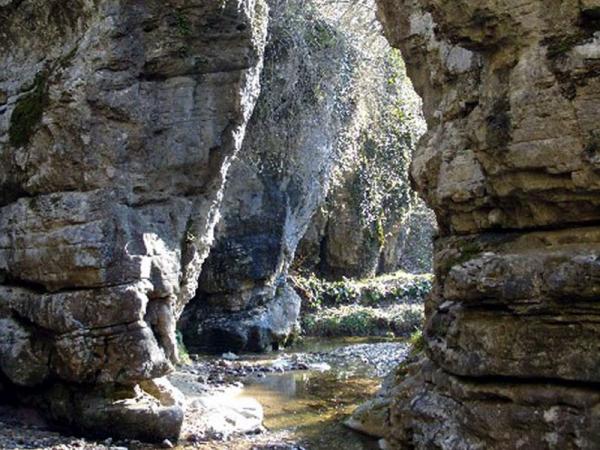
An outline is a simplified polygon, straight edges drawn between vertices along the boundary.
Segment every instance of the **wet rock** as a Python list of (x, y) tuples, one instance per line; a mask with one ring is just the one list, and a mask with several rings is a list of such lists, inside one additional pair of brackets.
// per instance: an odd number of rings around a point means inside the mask
[(344, 425), (356, 431), (376, 437), (381, 438), (387, 435), (389, 431), (389, 426), (387, 425), (391, 401), (391, 398), (377, 397), (363, 404), (353, 413), (351, 417), (344, 421)]
[(222, 358), (226, 360), (233, 361), (238, 360), (239, 358), (237, 355), (231, 352), (227, 352), (222, 355)]

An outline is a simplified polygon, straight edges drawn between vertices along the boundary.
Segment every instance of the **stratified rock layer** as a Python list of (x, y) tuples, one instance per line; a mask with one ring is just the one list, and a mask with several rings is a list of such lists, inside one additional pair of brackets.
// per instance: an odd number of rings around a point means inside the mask
[[(159, 390), (148, 381), (167, 374), (176, 358), (175, 323), (185, 304), (194, 295), (201, 266), (210, 246), (229, 161), (239, 147), (256, 97), (266, 24), (266, 6), (260, 1), (207, 1), (15, 1), (0, 1), (0, 265), (0, 372), (20, 390), (21, 397), (46, 408), (50, 416), (84, 431), (153, 439), (176, 437), (183, 417), (182, 404), (171, 399), (178, 395), (165, 382)], [(39, 388), (33, 397), (26, 388)]]
[(428, 129), (414, 160), (412, 174), (418, 188), (437, 214), (442, 236), (437, 240), (435, 259), (437, 286), (427, 306), (426, 338), (428, 359), (398, 388), (391, 415), (390, 443), (397, 448), (491, 449), (591, 449), (600, 447), (599, 337), (600, 333), (599, 283), (600, 189), (598, 122), (600, 117), (600, 3), (596, 1), (523, 1), (379, 0), (379, 11), (390, 42), (402, 49), (414, 86), (423, 97)]

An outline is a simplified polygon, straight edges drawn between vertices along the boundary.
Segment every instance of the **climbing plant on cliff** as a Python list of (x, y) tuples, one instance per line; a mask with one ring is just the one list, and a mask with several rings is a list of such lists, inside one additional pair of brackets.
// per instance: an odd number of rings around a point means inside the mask
[(367, 113), (366, 125), (361, 131), (357, 155), (355, 190), (359, 200), (362, 225), (381, 246), (385, 245), (386, 236), (393, 224), (403, 217), (410, 208), (413, 197), (408, 176), (408, 170), (413, 152), (421, 130), (417, 110), (407, 98), (408, 82), (405, 75), (403, 62), (397, 50), (391, 50), (385, 54), (384, 62), (380, 70), (384, 78), (371, 88), (369, 94), (379, 94), (364, 96), (364, 107)]
[[(349, 122), (354, 111), (352, 99), (356, 85), (357, 52), (350, 44), (343, 32), (326, 18), (313, 1), (270, 0), (270, 32), (265, 54), (265, 64), (261, 78), (261, 88), (270, 95), (260, 95), (252, 120), (262, 123), (263, 128), (277, 131), (264, 135), (262, 141), (263, 151), (252, 155), (250, 163), (261, 173), (276, 174), (281, 178), (291, 176), (297, 169), (298, 163), (289, 152), (284, 159), (275, 148), (295, 145), (294, 140), (298, 138), (292, 131), (302, 115), (320, 109), (326, 110), (323, 114), (331, 114), (341, 126)], [(313, 115), (314, 126), (319, 128), (319, 116)], [(332, 158), (327, 164), (332, 164), (337, 158)], [(319, 147), (317, 142), (312, 147)]]
[[(353, 124), (341, 136), (332, 186), (323, 213), (325, 225), (314, 225), (322, 231), (313, 232), (312, 236), (321, 232), (322, 245), (306, 244), (301, 246), (299, 259), (309, 262), (308, 270), (315, 270), (315, 261), (323, 275), (335, 278), (342, 276), (359, 277), (373, 275), (379, 270), (392, 271), (400, 267), (400, 249), (405, 247), (408, 219), (418, 200), (410, 186), (409, 167), (417, 141), (425, 129), (420, 103), (406, 74), (404, 63), (399, 51), (391, 48), (382, 35), (374, 14), (374, 3), (370, 0), (315, 0), (319, 8), (339, 30), (341, 40), (356, 52), (357, 56), (351, 63), (353, 82)], [(318, 257), (306, 254), (317, 249)]]

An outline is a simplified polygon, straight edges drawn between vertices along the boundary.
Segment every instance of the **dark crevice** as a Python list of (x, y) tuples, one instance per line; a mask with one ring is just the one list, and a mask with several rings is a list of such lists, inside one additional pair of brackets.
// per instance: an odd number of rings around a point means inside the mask
[(454, 377), (463, 382), (468, 383), (472, 383), (482, 385), (508, 385), (513, 385), (532, 386), (539, 387), (544, 385), (562, 388), (576, 388), (597, 391), (600, 395), (600, 382), (585, 381), (577, 380), (571, 380), (549, 377), (528, 377), (506, 376), (497, 375), (477, 376), (467, 376), (454, 374), (444, 369), (441, 369), (447, 374)]
[(600, 228), (600, 219), (590, 219), (592, 220), (581, 222), (566, 222), (562, 223), (537, 226), (531, 226), (519, 228), (515, 227), (495, 228), (489, 229), (464, 231), (464, 232), (456, 231), (442, 235), (441, 238), (454, 236), (461, 237), (478, 237), (484, 235), (507, 235), (514, 234), (519, 235), (536, 232), (545, 232), (560, 231), (569, 229), (588, 228)]
[(135, 285), (145, 280), (142, 278), (123, 283), (105, 284), (95, 286), (75, 287), (64, 287), (56, 289), (52, 289), (41, 283), (23, 279), (17, 277), (4, 271), (0, 270), (0, 286), (2, 287), (27, 290), (34, 294), (41, 295), (53, 295), (71, 293), (86, 292), (112, 288), (125, 287)]
[(12, 288), (19, 289), (25, 289), (39, 295), (49, 294), (51, 292), (43, 284), (27, 280), (17, 277), (12, 274), (2, 270), (0, 270), (0, 282), (2, 287)]

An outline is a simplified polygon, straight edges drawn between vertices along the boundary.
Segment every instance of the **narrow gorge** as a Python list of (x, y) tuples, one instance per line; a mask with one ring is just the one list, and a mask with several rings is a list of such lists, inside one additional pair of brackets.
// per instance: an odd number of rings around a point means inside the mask
[[(52, 445), (8, 436), (23, 418), (34, 416), (60, 435), (100, 439), (72, 446), (95, 448), (317, 449), (333, 446), (348, 449), (600, 449), (599, 343), (600, 329), (600, 158), (600, 1), (596, 0), (129, 0), (0, 0), (0, 400), (0, 448), (56, 448)], [(223, 397), (202, 397), (195, 391), (228, 389), (246, 383), (248, 373), (255, 377), (244, 392), (265, 397), (265, 418), (257, 401), (235, 396), (230, 410)], [(285, 407), (287, 401), (310, 411), (300, 426), (314, 434), (304, 440), (289, 424), (281, 434), (275, 416), (305, 414)], [(345, 424), (378, 438), (369, 440), (350, 434), (338, 443), (342, 416), (373, 394), (390, 367), (378, 396), (359, 408)], [(294, 401), (264, 391), (267, 380), (280, 385), (293, 380)], [(333, 337), (378, 338), (345, 347), (327, 348)], [(248, 435), (227, 434), (233, 424)], [(280, 370), (292, 378), (268, 378)]]

